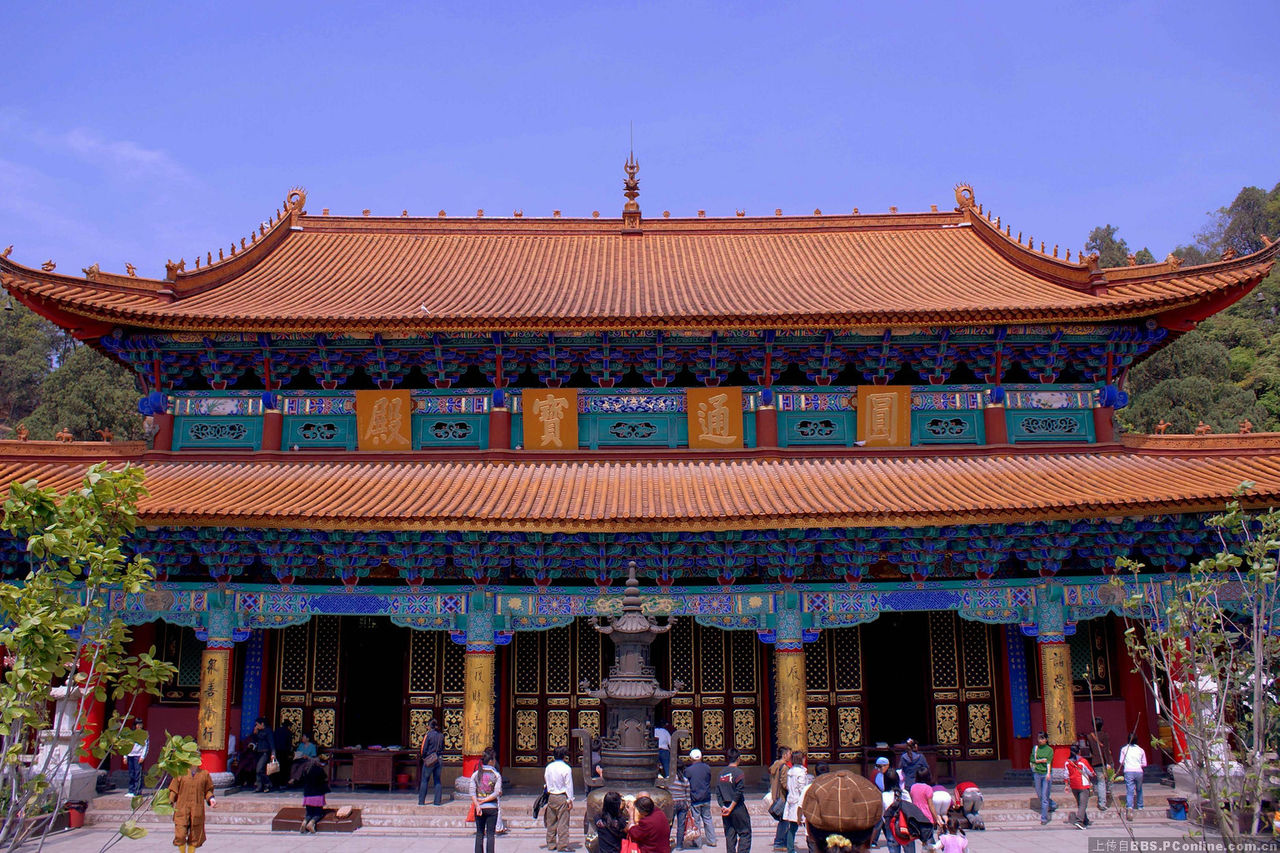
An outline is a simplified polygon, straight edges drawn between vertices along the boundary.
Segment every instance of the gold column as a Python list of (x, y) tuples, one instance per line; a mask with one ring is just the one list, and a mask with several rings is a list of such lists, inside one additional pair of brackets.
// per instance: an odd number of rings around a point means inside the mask
[(1042, 689), (1047, 732), (1050, 744), (1056, 746), (1070, 746), (1076, 739), (1073, 681), (1071, 670), (1070, 648), (1064, 641), (1038, 642), (1040, 658)]
[(807, 723), (805, 657), (803, 646), (797, 650), (777, 649), (776, 654), (776, 690), (778, 745), (784, 745), (794, 750), (799, 749), (807, 752)]
[(231, 666), (231, 649), (224, 647), (210, 647), (203, 651), (201, 661), (201, 678), (198, 711), (197, 744), (202, 754), (202, 766), (211, 772), (226, 772), (227, 723), (230, 694), (229, 685)]
[(495, 655), (492, 647), (487, 651), (467, 651), (464, 657), (465, 667), (465, 691), (463, 717), (463, 750), (464, 762), (469, 758), (480, 756), (484, 749), (495, 745), (493, 716)]

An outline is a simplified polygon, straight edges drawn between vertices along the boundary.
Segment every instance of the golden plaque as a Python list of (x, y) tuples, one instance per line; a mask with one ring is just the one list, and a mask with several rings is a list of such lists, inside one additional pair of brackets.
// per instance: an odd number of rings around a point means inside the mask
[(738, 387), (709, 387), (705, 388), (689, 388), (686, 393), (689, 447), (699, 449), (743, 448), (743, 436), (742, 390)]
[(203, 650), (201, 661), (201, 678), (198, 711), (197, 744), (201, 750), (225, 750), (227, 743), (227, 723), (228, 691), (230, 672), (230, 649), (217, 648)]
[(357, 390), (355, 394), (358, 436), (358, 446), (361, 451), (404, 451), (412, 448), (411, 431), (412, 400), (410, 390)]
[(523, 393), (522, 406), (524, 445), (527, 449), (540, 450), (578, 450), (578, 402), (576, 389), (540, 389)]
[(910, 386), (859, 386), (857, 397), (857, 428), (858, 440), (868, 447), (905, 447), (911, 445), (910, 412)]

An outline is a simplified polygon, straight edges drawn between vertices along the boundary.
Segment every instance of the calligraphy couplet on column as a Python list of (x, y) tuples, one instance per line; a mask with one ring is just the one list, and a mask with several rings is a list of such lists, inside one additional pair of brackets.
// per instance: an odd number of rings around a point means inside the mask
[(201, 677), (198, 709), (197, 746), (203, 750), (221, 750), (226, 748), (227, 736), (227, 720), (230, 649), (217, 648), (203, 650), (201, 661)]
[(361, 451), (402, 451), (411, 449), (412, 398), (409, 390), (357, 390), (355, 394), (358, 435), (358, 446)]
[(526, 448), (536, 450), (577, 450), (579, 445), (578, 436), (578, 398), (576, 389), (545, 389), (524, 393), (522, 403), (524, 444)]
[(1069, 745), (1076, 740), (1073, 678), (1070, 669), (1071, 659), (1069, 646), (1061, 642), (1039, 644), (1046, 729), (1050, 743), (1055, 746)]
[(910, 417), (910, 386), (858, 386), (857, 438), (865, 447), (905, 447), (911, 444)]
[(697, 449), (743, 448), (743, 436), (742, 389), (738, 387), (711, 387), (707, 388), (689, 388), (686, 393), (689, 447)]

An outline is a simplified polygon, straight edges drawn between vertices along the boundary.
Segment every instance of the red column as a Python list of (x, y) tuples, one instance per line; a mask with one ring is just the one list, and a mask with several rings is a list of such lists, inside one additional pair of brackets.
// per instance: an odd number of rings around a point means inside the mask
[(263, 416), (263, 430), (261, 446), (262, 451), (278, 451), (282, 449), (282, 413), (278, 410), (265, 410)]
[(777, 427), (777, 415), (776, 408), (771, 405), (762, 405), (757, 408), (755, 415), (756, 419), (756, 446), (760, 448), (778, 448)]
[(1005, 406), (999, 404), (989, 404), (983, 410), (983, 416), (986, 445), (1001, 445), (1008, 444), (1008, 438)]
[(1134, 664), (1126, 646), (1124, 636), (1125, 627), (1122, 621), (1117, 619), (1114, 623), (1114, 640), (1119, 650), (1119, 684), (1124, 700), (1126, 723), (1126, 731), (1136, 735), (1139, 744), (1145, 751), (1150, 743), (1151, 737), (1150, 718), (1147, 686), (1141, 675), (1133, 671)]
[(489, 449), (511, 449), (511, 422), (512, 416), (510, 411), (506, 406), (492, 408), (489, 412)]
[(1111, 443), (1114, 439), (1114, 408), (1107, 406), (1099, 406), (1092, 409), (1092, 413), (1095, 432), (1095, 441), (1099, 443)]
[(86, 646), (81, 651), (81, 656), (77, 665), (77, 672), (85, 674), (84, 692), (81, 699), (81, 726), (82, 735), (80, 763), (97, 768), (100, 761), (88, 752), (96, 745), (103, 728), (105, 719), (105, 703), (96, 700), (92, 694), (100, 680), (94, 671), (94, 646)]
[(157, 430), (153, 442), (153, 449), (160, 451), (168, 451), (172, 449), (174, 422), (174, 415), (167, 413), (152, 415)]

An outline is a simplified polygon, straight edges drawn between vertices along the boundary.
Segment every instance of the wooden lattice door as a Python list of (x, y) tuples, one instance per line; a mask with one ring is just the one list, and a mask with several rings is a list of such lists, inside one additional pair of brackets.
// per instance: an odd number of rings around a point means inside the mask
[(342, 621), (339, 616), (316, 616), (305, 623), (284, 628), (278, 635), (276, 666), (276, 723), (290, 723), (296, 737), (301, 732), (309, 732), (318, 747), (334, 747), (337, 736), (337, 712), (340, 686)]
[(408, 689), (408, 744), (415, 747), (423, 742), (431, 718), (440, 720), (445, 740), (445, 761), (461, 761), (465, 679), (464, 646), (452, 641), (446, 632), (412, 630), (410, 634)]
[(541, 766), (550, 760), (552, 750), (559, 745), (570, 746), (570, 730), (580, 728), (599, 734), (602, 726), (602, 709), (599, 700), (580, 694), (579, 682), (585, 678), (594, 690), (605, 675), (602, 671), (602, 636), (580, 618), (569, 625), (542, 631), (517, 632), (512, 641), (513, 650), (509, 657), (513, 712), (512, 716), (511, 763), (515, 766)]
[(806, 669), (807, 747), (809, 756), (816, 760), (835, 761), (854, 761), (860, 759), (864, 740), (864, 698), (861, 626), (823, 630), (818, 640), (805, 646)]
[(959, 759), (990, 759), (998, 757), (997, 706), (994, 683), (994, 646), (993, 628), (988, 624), (961, 619), (953, 612), (941, 611), (928, 613), (931, 669), (932, 723), (940, 757)]
[(680, 681), (683, 686), (671, 700), (670, 721), (674, 728), (691, 732), (691, 746), (700, 748), (709, 761), (721, 761), (728, 747), (738, 748), (743, 766), (761, 764), (764, 757), (760, 733), (761, 675), (760, 643), (754, 631), (728, 631), (700, 625), (688, 617), (676, 617), (667, 636), (668, 666), (671, 682)]

